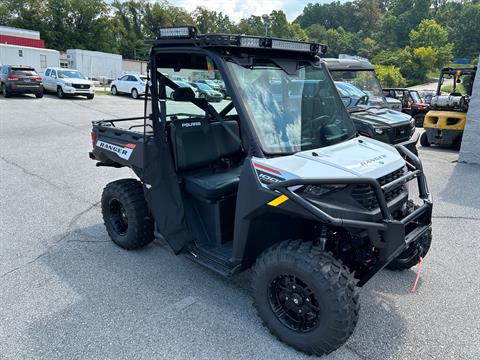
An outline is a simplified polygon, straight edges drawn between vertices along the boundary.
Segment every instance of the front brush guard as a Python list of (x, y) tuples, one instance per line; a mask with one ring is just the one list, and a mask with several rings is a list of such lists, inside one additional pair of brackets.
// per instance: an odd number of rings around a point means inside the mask
[[(377, 179), (369, 177), (343, 178), (309, 178), (293, 179), (270, 184), (269, 188), (285, 195), (294, 202), (305, 209), (324, 223), (334, 226), (352, 228), (367, 229), (372, 245), (379, 249), (379, 258), (374, 267), (361, 276), (357, 285), (362, 286), (381, 269), (394, 259), (412, 243), (421, 237), (431, 227), (432, 200), (420, 160), (412, 152), (402, 145), (396, 145), (397, 150), (407, 159), (406, 164), (409, 171), (402, 176), (382, 186)], [(383, 218), (379, 222), (364, 221), (334, 217), (316, 206), (293, 191), (289, 188), (305, 185), (351, 185), (349, 184), (370, 185), (374, 191)], [(394, 219), (387, 205), (384, 193), (394, 187), (405, 184), (413, 179), (417, 179), (419, 197), (424, 203), (400, 220)], [(415, 223), (415, 227), (410, 226), (406, 229), (411, 223)]]

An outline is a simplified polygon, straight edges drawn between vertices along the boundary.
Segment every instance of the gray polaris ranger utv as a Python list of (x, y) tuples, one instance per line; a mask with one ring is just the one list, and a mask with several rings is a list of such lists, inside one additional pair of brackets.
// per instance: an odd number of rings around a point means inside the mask
[[(129, 167), (139, 178), (117, 180), (105, 186), (101, 202), (103, 217), (108, 234), (115, 243), (126, 250), (146, 245), (156, 238), (163, 238), (174, 252), (225, 276), (231, 276), (251, 268), (254, 303), (263, 322), (281, 341), (309, 354), (327, 354), (345, 343), (354, 330), (359, 314), (358, 289), (385, 267), (396, 270), (408, 269), (427, 253), (430, 245), (432, 203), (420, 160), (403, 146), (394, 147), (358, 134), (319, 55), (326, 49), (320, 44), (264, 37), (217, 34), (198, 35), (193, 27), (160, 28), (158, 39), (151, 41), (150, 77), (145, 104), (145, 117), (93, 122), (91, 158), (100, 166)], [(191, 88), (179, 86), (169, 78), (175, 74), (190, 80), (194, 78), (222, 78), (231, 97), (214, 105), (195, 95)], [(417, 182), (418, 193), (409, 193), (407, 182)], [(173, 100), (165, 100), (168, 86), (174, 91)]]
[(395, 110), (390, 109), (376, 75), (374, 67), (368, 60), (350, 59), (324, 58), (338, 91), (360, 135), (367, 136), (391, 144), (402, 144), (416, 153), (416, 144), (419, 136), (414, 136), (415, 130), (415, 121), (411, 116)]

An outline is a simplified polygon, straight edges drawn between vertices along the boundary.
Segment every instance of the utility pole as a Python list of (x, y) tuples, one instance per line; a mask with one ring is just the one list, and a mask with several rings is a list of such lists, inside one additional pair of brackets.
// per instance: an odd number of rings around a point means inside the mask
[(264, 14), (263, 16), (262, 14), (262, 20), (264, 21), (265, 27), (265, 32), (264, 36), (267, 37), (268, 35), (268, 31), (270, 24), (270, 16), (268, 14)]

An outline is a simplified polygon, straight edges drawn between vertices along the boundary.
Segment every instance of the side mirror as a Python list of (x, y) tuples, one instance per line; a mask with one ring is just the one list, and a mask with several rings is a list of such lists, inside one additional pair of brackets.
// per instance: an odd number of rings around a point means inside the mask
[(189, 87), (177, 87), (179, 88), (175, 89), (172, 95), (174, 101), (187, 102), (191, 102), (195, 100), (195, 94), (193, 90)]

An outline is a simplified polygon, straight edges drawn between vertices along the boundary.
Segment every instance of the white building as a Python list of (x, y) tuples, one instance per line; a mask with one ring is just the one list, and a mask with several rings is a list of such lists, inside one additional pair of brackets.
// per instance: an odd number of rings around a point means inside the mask
[(47, 67), (59, 67), (60, 55), (59, 51), (49, 49), (32, 47), (21, 46), (5, 44), (0, 44), (0, 64), (11, 65), (22, 65), (34, 67), (38, 72), (42, 72)]
[(147, 72), (147, 61), (140, 60), (124, 59), (122, 61), (123, 74), (132, 74), (145, 75)]
[(100, 78), (116, 79), (122, 75), (122, 56), (117, 54), (77, 49), (67, 49), (67, 56), (69, 69), (70, 68), (78, 70), (91, 79), (102, 79)]
[[(460, 151), (460, 161), (469, 163), (480, 164), (480, 144), (479, 140), (480, 136), (480, 77), (478, 71), (477, 71), (472, 90), (472, 96), (470, 100), (467, 116), (467, 120), (462, 139), (462, 143)], [(477, 67), (480, 68), (480, 59)]]

